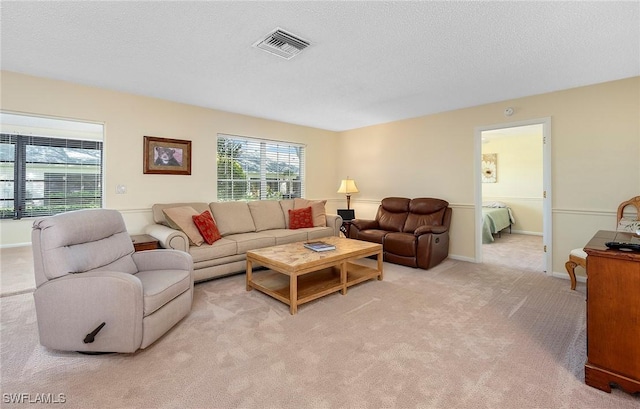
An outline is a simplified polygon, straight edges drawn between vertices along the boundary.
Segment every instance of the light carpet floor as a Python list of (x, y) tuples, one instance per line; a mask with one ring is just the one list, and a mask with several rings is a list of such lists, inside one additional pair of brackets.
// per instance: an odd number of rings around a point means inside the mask
[[(615, 389), (609, 394), (585, 385), (583, 367), (586, 356), (584, 287), (571, 292), (567, 281), (522, 268), (448, 260), (428, 272), (385, 263), (384, 281), (370, 281), (351, 288), (346, 296), (336, 293), (300, 307), (297, 315), (291, 317), (285, 305), (257, 291), (246, 292), (242, 274), (196, 285), (193, 312), (151, 347), (133, 354), (92, 356), (48, 350), (39, 345), (32, 293), (1, 298), (1, 343), (2, 407), (129, 408), (508, 408), (640, 408), (640, 398)], [(6, 394), (64, 394), (65, 404), (7, 404)]]

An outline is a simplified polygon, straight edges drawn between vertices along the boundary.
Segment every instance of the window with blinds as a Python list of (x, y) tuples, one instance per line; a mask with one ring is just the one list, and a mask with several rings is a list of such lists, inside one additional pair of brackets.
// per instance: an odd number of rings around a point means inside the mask
[[(21, 219), (27, 217), (46, 216), (73, 210), (102, 207), (102, 191), (103, 169), (102, 163), (103, 143), (97, 140), (67, 139), (58, 135), (50, 137), (1, 132), (0, 137), (0, 218), (5, 219)], [(11, 115), (8, 122), (3, 122), (3, 131), (10, 127)], [(38, 133), (46, 133), (43, 128), (39, 128)], [(3, 114), (3, 120), (7, 118), (7, 114)]]
[(305, 149), (304, 145), (278, 141), (249, 138), (237, 136), (219, 134), (217, 141), (217, 197), (219, 201), (285, 199), (299, 197), (304, 197), (304, 163)]

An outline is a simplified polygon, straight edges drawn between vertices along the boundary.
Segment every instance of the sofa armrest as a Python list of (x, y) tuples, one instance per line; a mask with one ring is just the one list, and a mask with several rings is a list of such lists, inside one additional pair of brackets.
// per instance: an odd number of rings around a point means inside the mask
[(326, 226), (332, 228), (334, 232), (333, 235), (339, 237), (340, 235), (340, 227), (342, 226), (343, 220), (341, 216), (332, 214), (326, 214)]
[(417, 236), (430, 233), (435, 234), (440, 234), (444, 233), (448, 231), (448, 227), (441, 225), (424, 225), (419, 227), (414, 231), (414, 235)]
[(154, 250), (135, 252), (132, 255), (133, 260), (139, 271), (158, 270), (184, 270), (189, 271), (193, 270), (193, 265), (192, 256), (188, 253), (170, 249), (162, 249), (158, 250)]
[(184, 232), (159, 224), (152, 224), (146, 226), (144, 229), (144, 233), (152, 236), (160, 242), (161, 248), (179, 250), (186, 252), (189, 250), (189, 240)]
[(379, 224), (378, 221), (374, 220), (355, 219), (351, 221), (351, 225), (356, 227), (358, 230), (377, 229), (379, 228)]

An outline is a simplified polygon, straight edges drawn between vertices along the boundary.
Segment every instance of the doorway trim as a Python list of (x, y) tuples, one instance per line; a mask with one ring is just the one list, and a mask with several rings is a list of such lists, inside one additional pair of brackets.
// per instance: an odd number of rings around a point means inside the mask
[(543, 133), (543, 190), (542, 194), (543, 198), (543, 238), (544, 254), (543, 267), (546, 274), (548, 275), (552, 274), (552, 210), (551, 212), (552, 196), (551, 159), (551, 117), (544, 117), (535, 119), (482, 126), (475, 127), (474, 153), (474, 176), (475, 218), (476, 223), (475, 232), (475, 263), (483, 263), (482, 246), (482, 187), (481, 183), (482, 172), (481, 168), (482, 158), (482, 132), (487, 131), (531, 125), (542, 125)]

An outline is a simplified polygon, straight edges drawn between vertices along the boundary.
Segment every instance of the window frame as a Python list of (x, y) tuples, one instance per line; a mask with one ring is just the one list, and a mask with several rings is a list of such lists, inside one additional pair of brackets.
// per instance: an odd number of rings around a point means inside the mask
[[(0, 142), (13, 146), (13, 161), (9, 160), (10, 154), (2, 162), (14, 167), (0, 174), (3, 182), (13, 183), (13, 195), (11, 199), (11, 189), (3, 193), (2, 203), (13, 202), (13, 206), (0, 206), (0, 220), (18, 220), (48, 216), (72, 210), (87, 208), (104, 207), (105, 198), (104, 179), (105, 171), (103, 129), (101, 124), (23, 114), (18, 114), (2, 111), (3, 121), (0, 131)], [(48, 147), (53, 149), (62, 148), (99, 151), (98, 163), (90, 163), (74, 162), (67, 157), (64, 161), (49, 160), (45, 155), (45, 160), (35, 160), (26, 156), (30, 146)], [(42, 197), (29, 197), (28, 192), (42, 193)], [(87, 196), (83, 190), (86, 184), (90, 188)], [(28, 173), (36, 169), (36, 178)], [(92, 171), (83, 171), (84, 166), (90, 167)], [(38, 204), (30, 201), (42, 201), (42, 207)], [(45, 171), (49, 165), (54, 172)], [(96, 126), (102, 127), (100, 131), (96, 132)], [(42, 127), (46, 122), (51, 128)], [(93, 177), (85, 182), (87, 176)], [(92, 127), (88, 134), (87, 127)], [(8, 179), (13, 172), (13, 179)], [(79, 135), (82, 131), (87, 134)]]
[[(306, 144), (277, 140), (218, 133), (216, 140), (216, 192), (218, 201), (267, 200), (275, 200), (299, 197), (304, 197), (305, 183)], [(259, 171), (251, 171), (248, 166), (242, 166), (240, 160), (248, 161), (250, 155), (235, 157), (227, 155), (221, 156), (220, 148), (222, 139), (228, 141), (232, 144), (246, 144), (255, 152), (259, 152)], [(286, 170), (282, 173), (269, 170), (267, 164), (272, 163), (284, 163), (285, 167), (297, 166), (297, 173), (286, 175)], [(236, 185), (245, 187), (245, 193), (236, 195), (234, 189)], [(259, 196), (249, 194), (253, 185), (259, 192)], [(296, 157), (298, 161), (278, 161), (287, 157)], [(233, 176), (241, 172), (245, 175), (244, 179), (237, 179)], [(258, 174), (259, 178), (249, 177), (249, 173)], [(231, 190), (231, 194), (225, 193), (224, 186)], [(226, 168), (221, 169), (222, 160), (226, 163)], [(223, 174), (231, 177), (221, 178)], [(295, 150), (295, 154), (290, 153)]]

